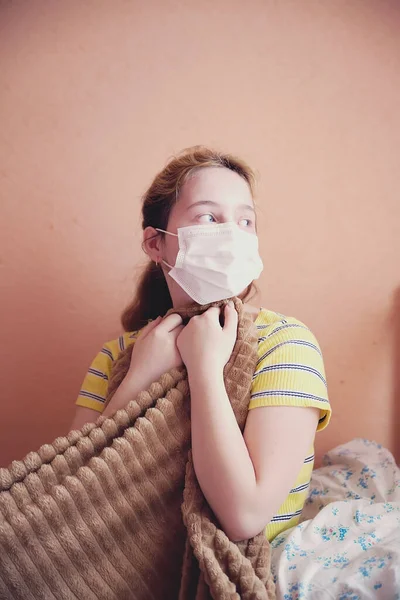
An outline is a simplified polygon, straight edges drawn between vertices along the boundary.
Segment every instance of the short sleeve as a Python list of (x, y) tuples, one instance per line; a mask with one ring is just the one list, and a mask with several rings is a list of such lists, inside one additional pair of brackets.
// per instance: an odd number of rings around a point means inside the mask
[(328, 425), (331, 414), (331, 409), (328, 397), (324, 365), (321, 350), (315, 337), (308, 327), (293, 318), (283, 318), (280, 322), (264, 327), (259, 341), (258, 352), (259, 357), (253, 379), (249, 409), (266, 406), (294, 406), (315, 407), (320, 409), (320, 416), (317, 430), (322, 430)]
[(104, 409), (105, 401), (107, 394), (109, 377), (114, 360), (112, 351), (106, 343), (101, 350), (96, 356), (90, 366), (82, 384), (76, 404), (76, 405), (92, 409), (101, 413)]
[(106, 342), (100, 351), (94, 359), (87, 372), (75, 405), (96, 410), (101, 413), (104, 409), (108, 390), (108, 383), (114, 362), (122, 351), (136, 341), (140, 331), (131, 331), (125, 333), (115, 340), (110, 342)]
[(105, 407), (105, 402), (107, 395), (109, 378), (114, 361), (118, 358), (120, 352), (130, 345), (134, 343), (137, 338), (139, 332), (127, 332), (120, 336), (119, 338), (104, 344), (101, 350), (96, 356), (91, 364), (85, 377), (77, 400), (76, 405), (95, 410), (101, 413)]

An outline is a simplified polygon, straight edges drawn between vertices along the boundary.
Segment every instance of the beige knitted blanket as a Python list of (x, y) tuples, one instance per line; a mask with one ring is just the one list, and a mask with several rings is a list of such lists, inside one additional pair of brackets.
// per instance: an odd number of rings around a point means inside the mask
[[(176, 369), (163, 375), (158, 381), (110, 418), (101, 416), (98, 420), (27, 455), (23, 461), (14, 461), (8, 469), (0, 469), (0, 599), (37, 600), (128, 600), (199, 600), (220, 599), (271, 600), (276, 597), (270, 570), (270, 548), (263, 532), (249, 541), (232, 543), (220, 528), (197, 483), (190, 450), (190, 407), (188, 383), (185, 369)], [(239, 424), (243, 431), (247, 414), (251, 381), (257, 358), (257, 333), (250, 316), (246, 314), (240, 300), (234, 300), (239, 317), (237, 341), (224, 373), (226, 389)], [(110, 398), (127, 371), (132, 350), (132, 346), (121, 354), (112, 373), (109, 392)], [(186, 319), (208, 307), (178, 311)]]

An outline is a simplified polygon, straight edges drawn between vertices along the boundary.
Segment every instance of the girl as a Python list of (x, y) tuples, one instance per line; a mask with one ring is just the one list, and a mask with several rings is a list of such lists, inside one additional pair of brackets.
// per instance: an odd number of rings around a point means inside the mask
[[(259, 358), (253, 378), (248, 417), (243, 435), (238, 427), (224, 386), (223, 369), (231, 354), (236, 338), (237, 314), (232, 304), (225, 305), (224, 326), (220, 325), (220, 310), (214, 307), (194, 318), (184, 327), (180, 316), (174, 313), (163, 319), (168, 309), (194, 303), (204, 304), (238, 295), (245, 303), (262, 268), (258, 246), (253, 198), (255, 173), (241, 159), (203, 147), (193, 147), (174, 158), (155, 178), (143, 199), (143, 248), (151, 260), (141, 278), (135, 298), (122, 315), (122, 323), (126, 333), (104, 345), (89, 369), (77, 401), (78, 406), (72, 428), (79, 429), (87, 422), (96, 420), (99, 414), (112, 415), (171, 368), (185, 365), (188, 373), (191, 407), (193, 461), (201, 489), (227, 535), (234, 541), (250, 538), (264, 529), (269, 540), (298, 522), (306, 498), (314, 460), (314, 434), (328, 425), (330, 414), (322, 355), (315, 337), (303, 323), (271, 311), (245, 304), (259, 332), (258, 354)], [(109, 373), (118, 355), (128, 344), (134, 344), (129, 372), (110, 402), (105, 406)]]

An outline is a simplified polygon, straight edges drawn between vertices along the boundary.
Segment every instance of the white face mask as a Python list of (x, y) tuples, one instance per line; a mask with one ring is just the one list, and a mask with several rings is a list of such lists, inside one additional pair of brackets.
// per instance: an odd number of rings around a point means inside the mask
[(179, 248), (174, 267), (163, 261), (170, 269), (169, 274), (194, 301), (201, 305), (236, 296), (242, 292), (251, 282), (259, 277), (264, 267), (258, 252), (258, 237), (241, 229), (236, 223), (229, 222), (220, 224), (189, 226), (176, 229), (179, 233), (175, 234), (160, 229), (156, 230), (178, 237)]

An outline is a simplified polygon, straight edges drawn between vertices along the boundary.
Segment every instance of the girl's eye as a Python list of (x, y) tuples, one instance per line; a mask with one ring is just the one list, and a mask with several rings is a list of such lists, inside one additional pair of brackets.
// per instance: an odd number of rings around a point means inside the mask
[(210, 214), (203, 214), (198, 217), (198, 220), (202, 223), (211, 223), (215, 222), (215, 218)]
[(239, 220), (239, 224), (240, 226), (249, 227), (252, 225), (252, 221), (249, 219), (244, 219), (246, 218)]

